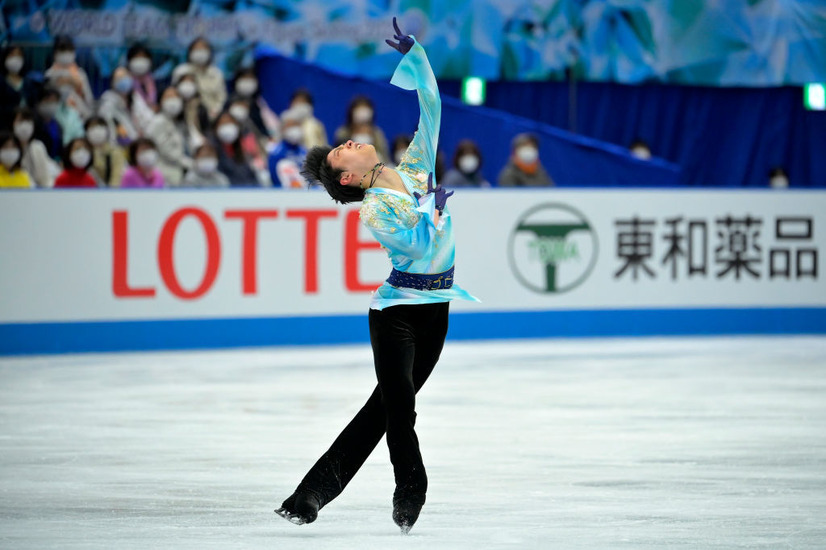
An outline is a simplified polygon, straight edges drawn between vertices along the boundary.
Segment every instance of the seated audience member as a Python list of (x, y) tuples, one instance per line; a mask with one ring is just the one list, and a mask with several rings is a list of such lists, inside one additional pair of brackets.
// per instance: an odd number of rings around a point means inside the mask
[(194, 74), (190, 71), (179, 71), (172, 83), (176, 88), (184, 102), (185, 137), (188, 151), (193, 151), (205, 142), (207, 137), (211, 132), (210, 128), (211, 124), (206, 108), (201, 100)]
[(482, 156), (477, 144), (472, 140), (466, 139), (461, 141), (458, 145), (453, 158), (453, 165), (440, 182), (445, 187), (490, 187), (490, 183), (485, 178), (481, 171), (482, 161)]
[(335, 133), (335, 142), (339, 144), (351, 139), (357, 143), (365, 143), (373, 145), (380, 160), (387, 163), (390, 159), (387, 140), (383, 131), (375, 124), (373, 102), (365, 96), (357, 96), (351, 101), (348, 110), (346, 123), (338, 128)]
[(77, 112), (81, 121), (93, 112), (95, 101), (87, 74), (84, 69), (76, 63), (76, 53), (73, 39), (67, 35), (59, 35), (55, 37), (53, 49), (53, 64), (45, 71), (44, 76), (48, 83), (58, 89), (67, 108), (71, 108)]
[(120, 145), (113, 144), (109, 138), (109, 130), (105, 120), (98, 116), (92, 116), (87, 120), (85, 125), (86, 137), (92, 147), (93, 162), (89, 171), (100, 187), (120, 187), (126, 161), (124, 150)]
[(134, 79), (125, 67), (118, 67), (113, 72), (111, 79), (111, 88), (102, 94), (97, 114), (106, 120), (109, 131), (109, 137), (112, 142), (125, 147), (139, 137), (154, 115), (154, 113), (138, 94), (134, 93)]
[(216, 140), (216, 150), (218, 154), (218, 169), (227, 176), (232, 187), (257, 187), (262, 185), (253, 166), (245, 154), (241, 139), (240, 128), (236, 120), (230, 113), (225, 111), (216, 118), (214, 125), (214, 133)]
[(235, 76), (233, 88), (235, 96), (248, 100), (249, 119), (254, 126), (256, 133), (264, 142), (277, 141), (280, 137), (280, 125), (278, 117), (270, 108), (260, 93), (259, 82), (254, 68), (248, 67), (238, 70)]
[(56, 117), (60, 102), (60, 93), (56, 90), (47, 86), (39, 89), (36, 101), (35, 116), (35, 138), (42, 142), (46, 147), (50, 157), (56, 161), (60, 161), (64, 145), (64, 132)]
[(156, 145), (159, 155), (158, 169), (162, 172), (166, 186), (173, 187), (179, 185), (186, 170), (192, 166), (192, 159), (187, 155), (184, 132), (186, 125), (183, 114), (183, 101), (175, 87), (171, 86), (162, 91), (160, 103), (161, 110), (155, 114), (146, 131), (146, 137), (151, 138)]
[(58, 166), (49, 155), (45, 145), (39, 140), (34, 138), (35, 120), (33, 112), (26, 107), (18, 107), (15, 111), (13, 126), (13, 132), (20, 142), (22, 153), (22, 168), (28, 173), (33, 184), (41, 188), (50, 188), (54, 186), (55, 179), (60, 170)]
[(0, 74), (2, 78), (0, 82), (0, 128), (9, 128), (15, 113), (16, 108), (26, 106), (27, 102), (34, 92), (34, 85), (32, 81), (27, 75), (24, 51), (21, 46), (11, 45), (3, 49), (0, 59)]
[(22, 156), (22, 150), (18, 139), (6, 131), (0, 131), (0, 188), (32, 188), (33, 186), (28, 174), (21, 166)]
[[(393, 140), (391, 152), (392, 152), (392, 161), (393, 165), (397, 165), (401, 163), (404, 154), (412, 141), (413, 136), (405, 134), (398, 134)], [(437, 182), (441, 182), (445, 172), (444, 156), (442, 150), (438, 148), (434, 166), (434, 176)]]
[(184, 187), (215, 188), (224, 188), (229, 187), (230, 183), (226, 175), (218, 171), (218, 160), (217, 153), (212, 144), (206, 142), (198, 147), (195, 152), (193, 168), (188, 171), (181, 184)]
[(633, 142), (629, 148), (629, 151), (632, 156), (641, 160), (651, 160), (652, 154), (648, 145), (644, 140), (638, 139)]
[(293, 111), (301, 118), (302, 122), (303, 137), (302, 144), (305, 149), (309, 151), (313, 146), (328, 146), (327, 132), (322, 122), (314, 116), (314, 102), (312, 94), (307, 89), (301, 88), (295, 91), (291, 98), (289, 110)]
[(515, 186), (519, 187), (526, 186), (552, 186), (554, 183), (542, 165), (539, 159), (539, 145), (538, 138), (532, 134), (522, 133), (513, 138), (511, 146), (511, 153), (509, 161), (499, 174), (498, 185), (505, 187)]
[(263, 169), (265, 162), (266, 152), (270, 144), (269, 137), (260, 133), (255, 125), (250, 118), (250, 101), (246, 98), (239, 96), (234, 96), (227, 102), (227, 111), (231, 114), (238, 124), (241, 133), (242, 145), (249, 158), (253, 158), (261, 165), (256, 165), (256, 169)]
[(202, 102), (206, 108), (211, 121), (215, 119), (221, 112), (227, 98), (226, 82), (222, 71), (213, 63), (213, 50), (209, 42), (204, 37), (198, 37), (189, 45), (187, 53), (187, 62), (178, 65), (173, 72), (173, 81), (182, 72), (191, 72), (195, 77)]
[(303, 130), (301, 117), (292, 110), (287, 110), (282, 115), (282, 128), (283, 140), (270, 151), (268, 159), (269, 168), (273, 186), (287, 188), (307, 188), (307, 183), (300, 172), (307, 154), (306, 149), (302, 146)]
[(781, 167), (776, 167), (771, 169), (769, 173), (769, 186), (774, 189), (785, 189), (789, 187), (789, 178), (785, 170)]
[(125, 171), (121, 183), (121, 188), (163, 188), (165, 184), (162, 173), (157, 169), (158, 155), (156, 145), (151, 139), (141, 137), (132, 142), (129, 147), (129, 166)]
[(134, 81), (133, 91), (143, 99), (144, 103), (152, 110), (156, 110), (158, 103), (158, 98), (156, 84), (152, 71), (152, 58), (150, 52), (143, 44), (138, 43), (131, 46), (127, 52), (127, 67)]
[(92, 164), (92, 147), (86, 138), (75, 138), (66, 147), (63, 155), (64, 161), (64, 169), (58, 176), (55, 181), (55, 188), (96, 188), (97, 184), (94, 178), (90, 175), (88, 171)]

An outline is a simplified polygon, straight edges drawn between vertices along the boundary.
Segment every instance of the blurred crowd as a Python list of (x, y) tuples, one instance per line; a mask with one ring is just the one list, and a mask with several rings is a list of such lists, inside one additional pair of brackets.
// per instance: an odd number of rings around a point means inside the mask
[[(86, 71), (78, 62), (72, 38), (61, 35), (54, 40), (49, 62), (43, 71), (30, 70), (27, 61), (34, 56), (23, 47), (12, 44), (4, 47), (0, 61), (0, 188), (88, 187), (92, 188), (257, 187), (307, 188), (300, 171), (307, 149), (317, 145), (336, 145), (347, 140), (373, 144), (384, 163), (396, 164), (413, 137), (401, 134), (389, 141), (374, 117), (374, 105), (368, 96), (357, 96), (350, 101), (345, 121), (330, 135), (322, 122), (313, 115), (313, 95), (309, 90), (296, 88), (287, 107), (279, 115), (263, 100), (255, 68), (243, 67), (230, 76), (214, 65), (212, 45), (204, 38), (195, 39), (187, 49), (186, 60), (176, 66), (165, 84), (154, 78), (152, 53), (140, 43), (128, 49), (122, 64), (112, 72), (107, 88), (96, 98)], [(514, 137), (509, 163), (499, 172), (498, 186), (549, 186), (554, 184), (539, 160), (539, 145), (536, 136), (525, 134)], [(446, 187), (490, 187), (482, 173), (483, 155), (474, 141), (465, 139), (458, 146), (448, 164), (440, 152), (435, 175)]]

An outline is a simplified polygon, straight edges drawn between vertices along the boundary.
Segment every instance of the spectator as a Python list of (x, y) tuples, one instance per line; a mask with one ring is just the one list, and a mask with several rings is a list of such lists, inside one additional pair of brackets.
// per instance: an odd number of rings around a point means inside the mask
[(218, 169), (229, 178), (231, 187), (256, 187), (262, 185), (253, 167), (245, 155), (241, 141), (239, 126), (234, 117), (228, 112), (224, 112), (217, 117), (214, 124), (214, 133), (217, 140), (216, 150), (218, 155)]
[(18, 107), (15, 111), (15, 115), (13, 123), (13, 132), (20, 142), (22, 153), (21, 167), (28, 173), (33, 184), (38, 187), (45, 188), (50, 188), (54, 186), (56, 176), (60, 171), (58, 166), (50, 157), (45, 145), (39, 140), (34, 138), (35, 120), (33, 112), (28, 107)]
[(113, 144), (109, 138), (109, 131), (105, 120), (98, 116), (92, 116), (87, 120), (85, 125), (86, 137), (92, 147), (93, 162), (90, 172), (100, 187), (120, 187), (126, 161), (124, 149), (119, 145)]
[(47, 86), (40, 88), (36, 102), (35, 137), (45, 145), (50, 157), (56, 161), (60, 161), (64, 145), (64, 133), (61, 125), (58, 121), (56, 117), (60, 103), (60, 95), (58, 91)]
[(249, 119), (254, 126), (258, 135), (266, 141), (277, 141), (280, 137), (280, 124), (277, 115), (271, 110), (261, 94), (257, 74), (253, 68), (248, 67), (240, 69), (236, 74), (234, 81), (234, 92), (237, 97), (246, 99), (249, 103)]
[(293, 93), (291, 100), (289, 109), (295, 112), (302, 120), (303, 139), (302, 144), (305, 149), (309, 151), (313, 146), (328, 146), (327, 132), (322, 122), (314, 116), (314, 102), (312, 94), (306, 89), (300, 88)]
[(300, 114), (288, 109), (282, 115), (282, 125), (283, 139), (269, 154), (268, 161), (271, 178), (274, 186), (288, 188), (307, 188), (308, 184), (300, 172), (308, 151), (302, 146), (303, 132), (303, 126)]
[(652, 156), (650, 149), (648, 145), (645, 141), (640, 139), (636, 139), (629, 148), (629, 151), (632, 156), (641, 160), (650, 160)]
[(176, 80), (176, 76), (183, 71), (191, 72), (195, 77), (202, 101), (207, 110), (210, 120), (214, 120), (220, 113), (227, 99), (226, 83), (223, 73), (213, 62), (213, 51), (209, 42), (204, 37), (198, 37), (190, 44), (187, 54), (187, 62), (178, 65), (173, 72), (173, 80)]
[(0, 128), (10, 128), (17, 107), (26, 106), (34, 91), (32, 81), (27, 77), (24, 50), (19, 46), (11, 45), (3, 49), (1, 56), (0, 71), (3, 77), (0, 83)]
[(129, 166), (125, 171), (121, 183), (121, 188), (163, 188), (165, 184), (162, 173), (156, 167), (158, 160), (158, 153), (155, 143), (149, 138), (141, 137), (132, 142), (129, 147)]
[(134, 92), (143, 99), (144, 103), (152, 110), (156, 110), (158, 100), (156, 84), (152, 71), (152, 58), (148, 49), (143, 45), (139, 43), (131, 46), (127, 52), (127, 67), (134, 81)]
[[(53, 65), (43, 74), (50, 85), (57, 87), (66, 106), (75, 110), (78, 114), (82, 124), (82, 119), (86, 118), (93, 110), (95, 99), (85, 70), (76, 63), (76, 52), (72, 38), (67, 35), (59, 35), (55, 37), (53, 49)], [(74, 135), (69, 140), (79, 137)]]
[(499, 186), (507, 187), (514, 186), (552, 186), (554, 183), (542, 165), (539, 159), (539, 145), (538, 138), (531, 134), (522, 133), (515, 136), (512, 142), (511, 153), (509, 161), (499, 174), (498, 181)]
[(405, 134), (400, 134), (395, 136), (392, 142), (392, 153), (393, 163), (397, 165), (401, 164), (403, 156), (412, 141), (412, 136)]
[(776, 167), (771, 169), (769, 173), (769, 186), (774, 189), (785, 189), (789, 187), (789, 179), (787, 174), (782, 167)]
[(118, 67), (113, 72), (111, 79), (111, 88), (102, 94), (98, 113), (107, 122), (110, 140), (115, 143), (125, 147), (141, 136), (142, 130), (149, 124), (154, 113), (139, 95), (134, 92), (134, 79), (125, 67)]
[(0, 188), (31, 188), (32, 184), (28, 174), (21, 166), (22, 156), (22, 150), (18, 139), (6, 131), (0, 131)]
[(171, 86), (164, 90), (161, 96), (161, 110), (154, 116), (147, 129), (146, 136), (154, 141), (157, 147), (159, 155), (158, 168), (164, 176), (166, 186), (178, 186), (183, 178), (185, 171), (191, 167), (193, 161), (187, 154), (184, 134), (186, 125), (183, 114), (183, 101), (175, 87)]
[(374, 109), (372, 101), (365, 96), (357, 96), (351, 101), (348, 110), (346, 123), (338, 128), (335, 133), (335, 141), (339, 144), (351, 139), (355, 142), (371, 144), (375, 147), (379, 159), (383, 162), (387, 162), (389, 158), (388, 144), (385, 134), (374, 122)]
[(66, 147), (63, 155), (64, 161), (64, 169), (55, 181), (55, 188), (96, 188), (97, 184), (94, 178), (90, 175), (88, 171), (92, 164), (92, 147), (86, 138), (75, 138)]
[(482, 155), (474, 140), (466, 139), (459, 142), (453, 158), (453, 167), (446, 174), (441, 183), (446, 187), (490, 187), (490, 183), (485, 178), (481, 171), (482, 161)]
[(212, 144), (206, 142), (197, 148), (195, 152), (193, 169), (189, 170), (180, 185), (187, 187), (212, 188), (224, 188), (229, 187), (230, 183), (226, 175), (218, 171), (218, 160), (217, 153)]
[(193, 151), (206, 141), (205, 136), (209, 134), (210, 122), (207, 111), (201, 100), (194, 74), (190, 71), (180, 71), (173, 82), (184, 102), (184, 119), (186, 126), (185, 136), (188, 150)]
[(231, 98), (227, 105), (227, 110), (233, 117), (239, 126), (242, 138), (242, 144), (247, 155), (250, 158), (260, 159), (262, 168), (267, 149), (271, 143), (268, 136), (259, 132), (257, 127), (250, 118), (250, 101), (246, 98), (236, 95)]

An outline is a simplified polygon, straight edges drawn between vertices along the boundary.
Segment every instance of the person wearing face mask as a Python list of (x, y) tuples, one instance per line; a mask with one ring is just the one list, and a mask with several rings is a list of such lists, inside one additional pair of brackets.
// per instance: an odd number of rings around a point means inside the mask
[(329, 145), (326, 129), (322, 122), (314, 116), (314, 102), (313, 97), (309, 90), (303, 88), (299, 88), (292, 94), (289, 109), (297, 114), (302, 121), (303, 139), (302, 144), (307, 151), (313, 147), (320, 146), (325, 147)]
[(214, 125), (215, 148), (218, 154), (218, 169), (227, 176), (232, 187), (257, 187), (262, 186), (262, 182), (257, 175), (256, 171), (245, 154), (241, 143), (239, 126), (236, 119), (226, 110), (216, 118)]
[(21, 146), (18, 139), (6, 131), (0, 131), (0, 188), (23, 188), (27, 189), (33, 187), (29, 175), (21, 166), (22, 157)]
[(106, 120), (109, 131), (109, 138), (112, 142), (125, 147), (140, 136), (143, 130), (147, 126), (155, 114), (139, 95), (134, 92), (134, 80), (128, 69), (124, 67), (117, 67), (112, 74), (110, 88), (102, 94), (97, 114)]
[(485, 178), (481, 171), (482, 157), (480, 150), (473, 140), (466, 139), (459, 142), (453, 158), (453, 166), (445, 175), (442, 181), (444, 186), (449, 188), (462, 187), (490, 187), (490, 183)]
[(230, 183), (226, 175), (218, 170), (218, 159), (216, 150), (211, 144), (207, 142), (198, 147), (195, 152), (193, 165), (192, 169), (188, 171), (181, 184), (182, 187), (215, 188), (224, 188), (229, 187)]
[(56, 163), (51, 159), (45, 145), (39, 140), (34, 137), (35, 125), (35, 117), (32, 111), (26, 107), (17, 107), (13, 122), (13, 134), (20, 142), (22, 153), (22, 159), (21, 166), (29, 175), (34, 185), (41, 188), (50, 188), (54, 186), (54, 182), (60, 170)]
[(47, 86), (40, 89), (36, 96), (35, 117), (35, 137), (46, 146), (49, 156), (56, 161), (60, 162), (64, 145), (63, 130), (56, 117), (60, 100), (60, 93), (56, 90)]
[(357, 96), (351, 101), (348, 110), (346, 123), (338, 128), (334, 135), (335, 142), (339, 144), (351, 139), (357, 143), (364, 143), (372, 145), (376, 150), (382, 163), (390, 161), (388, 142), (384, 132), (374, 123), (374, 109), (372, 101), (367, 96)]
[(184, 172), (190, 168), (193, 160), (188, 156), (186, 148), (186, 139), (184, 134), (186, 125), (183, 114), (183, 100), (174, 86), (170, 86), (163, 91), (160, 100), (160, 110), (153, 118), (147, 129), (146, 136), (153, 140), (157, 147), (159, 155), (158, 168), (163, 174), (166, 185), (171, 187), (178, 186), (183, 178)]
[(15, 109), (27, 105), (27, 99), (34, 93), (34, 82), (27, 76), (24, 52), (20, 46), (11, 45), (3, 48), (0, 58), (0, 74), (2, 78), (0, 82), (0, 127), (5, 128), (10, 127)]
[(210, 120), (214, 120), (221, 111), (227, 99), (227, 92), (225, 79), (223, 73), (213, 62), (213, 51), (209, 42), (204, 37), (199, 37), (192, 42), (187, 51), (187, 61), (179, 65), (174, 69), (172, 77), (173, 82), (181, 72), (190, 72), (194, 75), (202, 101), (208, 112)]
[(251, 119), (251, 101), (247, 98), (236, 95), (231, 98), (227, 104), (226, 109), (235, 119), (240, 129), (241, 134), (242, 146), (249, 159), (255, 159), (255, 162), (262, 163), (256, 168), (262, 168), (265, 161), (266, 152), (270, 146), (271, 141), (268, 135), (262, 134)]
[(149, 138), (141, 137), (132, 142), (129, 147), (129, 166), (125, 171), (121, 183), (121, 188), (163, 188), (165, 184), (162, 172), (157, 169), (158, 153), (155, 143)]
[(283, 138), (281, 142), (273, 148), (268, 157), (268, 164), (273, 186), (285, 188), (307, 188), (307, 183), (300, 171), (308, 151), (302, 146), (303, 132), (302, 121), (299, 114), (288, 109), (282, 115), (282, 130)]
[(92, 145), (84, 138), (78, 138), (73, 140), (66, 146), (64, 154), (64, 169), (57, 178), (55, 182), (55, 188), (97, 188), (97, 183), (92, 175), (88, 171), (92, 164)]
[(119, 187), (121, 182), (126, 162), (126, 156), (122, 147), (111, 142), (109, 138), (109, 130), (105, 120), (99, 116), (92, 116), (85, 123), (86, 138), (92, 146), (93, 161), (90, 173), (101, 187)]
[(544, 186), (553, 186), (554, 183), (539, 160), (539, 145), (538, 138), (532, 134), (523, 133), (516, 135), (512, 141), (510, 160), (498, 175), (498, 185), (503, 187)]
[(78, 114), (83, 117), (92, 112), (95, 100), (87, 74), (84, 69), (77, 64), (75, 47), (72, 38), (67, 35), (59, 35), (55, 37), (53, 49), (53, 64), (43, 73), (46, 81), (59, 87), (62, 96), (70, 107), (77, 110)]
[(187, 149), (192, 152), (206, 141), (206, 137), (210, 132), (211, 123), (206, 108), (201, 100), (194, 74), (186, 71), (180, 71), (172, 81), (184, 103), (183, 117), (185, 124), (185, 135), (187, 142)]
[(154, 110), (156, 109), (158, 100), (156, 84), (152, 71), (152, 58), (150, 52), (143, 44), (138, 43), (131, 46), (127, 52), (127, 67), (134, 81), (134, 92), (141, 97), (148, 107)]
[(254, 68), (245, 67), (237, 70), (233, 83), (234, 95), (247, 101), (249, 109), (249, 119), (259, 137), (265, 142), (280, 140), (280, 122), (278, 117), (270, 108), (261, 94), (257, 74)]

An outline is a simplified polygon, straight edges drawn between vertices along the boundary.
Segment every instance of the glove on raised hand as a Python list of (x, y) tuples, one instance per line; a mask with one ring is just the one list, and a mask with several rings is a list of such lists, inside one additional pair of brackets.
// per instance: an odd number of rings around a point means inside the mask
[[(425, 194), (433, 194), (434, 196), (435, 208), (441, 216), (446, 205), (447, 199), (454, 194), (454, 191), (446, 191), (440, 184), (434, 187), (432, 184), (433, 178), (433, 174), (429, 173), (427, 182), (428, 192)], [(414, 192), (414, 196), (418, 201), (423, 197), (418, 193)]]
[(396, 17), (393, 18), (393, 23), (395, 31), (394, 39), (399, 43), (395, 43), (389, 39), (386, 40), (386, 43), (401, 53), (404, 54), (408, 53), (414, 44), (413, 38), (402, 33), (402, 32), (397, 24)]

